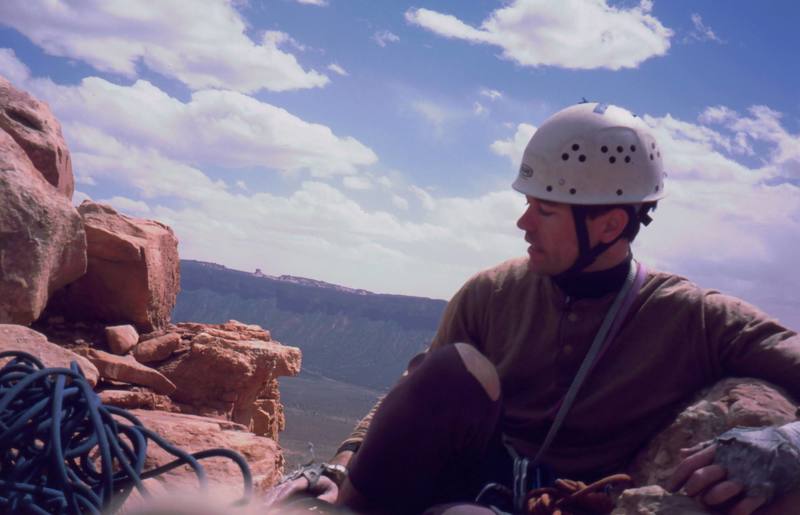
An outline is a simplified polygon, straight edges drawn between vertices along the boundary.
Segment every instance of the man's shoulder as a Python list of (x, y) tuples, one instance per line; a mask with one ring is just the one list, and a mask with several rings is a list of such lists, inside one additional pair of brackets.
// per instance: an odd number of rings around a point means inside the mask
[(699, 286), (687, 278), (681, 275), (652, 268), (647, 266), (647, 277), (642, 289), (642, 294), (648, 297), (652, 300), (661, 299), (682, 302), (700, 302), (710, 293), (717, 293), (716, 291), (703, 288)]

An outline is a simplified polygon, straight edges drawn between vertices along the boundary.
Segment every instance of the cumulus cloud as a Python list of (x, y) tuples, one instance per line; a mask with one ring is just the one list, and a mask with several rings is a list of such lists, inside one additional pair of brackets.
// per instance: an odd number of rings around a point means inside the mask
[(407, 21), (445, 37), (464, 40), (472, 43), (493, 45), (501, 48), (503, 57), (524, 66), (551, 66), (579, 69), (609, 68), (613, 70), (636, 67), (645, 60), (666, 54), (673, 33), (651, 14), (652, 2), (644, 1), (632, 8), (610, 7), (605, 0), (563, 0), (555, 10), (549, 0), (514, 0), (494, 11), (476, 28), (454, 16), (423, 8), (408, 10), (405, 15)]
[(387, 44), (396, 42), (400, 40), (399, 36), (387, 30), (381, 30), (373, 33), (373, 39), (378, 45), (386, 48)]
[(691, 16), (691, 20), (693, 25), (693, 29), (690, 33), (689, 37), (697, 41), (711, 41), (719, 43), (724, 43), (709, 26), (705, 25), (700, 14), (694, 12)]
[(292, 41), (286, 34), (268, 31), (258, 40), (253, 40), (246, 34), (247, 24), (229, 0), (207, 0), (200, 9), (193, 3), (180, 0), (164, 0), (157, 2), (135, 0), (123, 2), (99, 0), (78, 0), (67, 3), (44, 0), (8, 0), (0, 3), (0, 23), (15, 28), (51, 55), (81, 60), (101, 71), (121, 74), (127, 77), (137, 77), (137, 66), (143, 66), (163, 75), (181, 81), (192, 89), (221, 88), (250, 92), (261, 90), (282, 91), (325, 86), (329, 79), (315, 70), (306, 71), (293, 55), (281, 49), (280, 44)]
[(339, 65), (335, 63), (331, 63), (327, 68), (331, 71), (341, 76), (347, 76), (349, 75), (347, 71)]
[(479, 102), (474, 102), (473, 107), (473, 113), (477, 116), (487, 115), (490, 111)]
[(121, 196), (114, 196), (110, 198), (100, 200), (97, 202), (108, 204), (110, 205), (118, 211), (127, 214), (137, 216), (150, 214), (151, 209), (144, 201), (136, 200)]
[(9, 48), (0, 48), (0, 73), (13, 84), (19, 86), (25, 83), (30, 78), (30, 71), (28, 67), (17, 58), (15, 52)]
[[(349, 175), (357, 173), (360, 168), (375, 163), (378, 159), (373, 151), (352, 137), (338, 137), (329, 127), (305, 121), (283, 109), (237, 92), (213, 90), (193, 92), (187, 103), (172, 97), (149, 82), (140, 80), (129, 86), (121, 86), (97, 77), (88, 77), (75, 86), (58, 85), (46, 79), (33, 79), (27, 82), (28, 88), (51, 105), (64, 126), (69, 142), (90, 150), (103, 145), (102, 138), (125, 141), (139, 148), (153, 148), (166, 157), (184, 162), (210, 164), (228, 168), (264, 168), (287, 172), (307, 171), (314, 176)], [(86, 134), (92, 134), (89, 142), (82, 140)]]
[(521, 161), (524, 150), (536, 130), (535, 126), (525, 123), (520, 123), (514, 135), (508, 139), (504, 140), (497, 140), (490, 145), (491, 149), (495, 154), (506, 157), (511, 161), (513, 167), (517, 167)]

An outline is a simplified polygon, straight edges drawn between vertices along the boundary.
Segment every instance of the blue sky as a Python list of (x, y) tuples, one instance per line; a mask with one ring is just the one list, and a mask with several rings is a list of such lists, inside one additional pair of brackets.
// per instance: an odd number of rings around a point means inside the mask
[(509, 189), (523, 147), (537, 126), (552, 113), (583, 98), (620, 104), (642, 116), (653, 128), (665, 153), (669, 195), (635, 245), (635, 254), (651, 266), (682, 273), (703, 286), (738, 295), (796, 327), (800, 325), (800, 279), (795, 269), (800, 227), (800, 79), (794, 49), (800, 47), (796, 26), (800, 4), (787, 0), (761, 4), (745, 0), (724, 2), (567, 0), (459, 1), (292, 0), (198, 1), (5, 0), (0, 6), (0, 74), (49, 103), (61, 122), (72, 154), (77, 183), (76, 204), (86, 198), (108, 202), (131, 215), (170, 223), (180, 240), (181, 257), (214, 261), (234, 268), (306, 276), (373, 291), (448, 298), (472, 272), (525, 252), (526, 245), (514, 224), (524, 200)]

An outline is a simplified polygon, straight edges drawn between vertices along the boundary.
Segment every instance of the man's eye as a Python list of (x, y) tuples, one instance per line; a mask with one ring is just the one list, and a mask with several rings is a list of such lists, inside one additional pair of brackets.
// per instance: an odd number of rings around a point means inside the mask
[(555, 213), (553, 212), (545, 211), (541, 209), (538, 210), (538, 211), (540, 215), (545, 216), (551, 216)]

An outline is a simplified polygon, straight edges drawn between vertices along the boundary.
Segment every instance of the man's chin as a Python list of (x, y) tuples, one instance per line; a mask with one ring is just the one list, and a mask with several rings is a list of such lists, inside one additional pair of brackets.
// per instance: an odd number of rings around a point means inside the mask
[(538, 275), (549, 276), (554, 275), (553, 271), (540, 260), (534, 257), (529, 255), (527, 262), (527, 267), (529, 272)]

